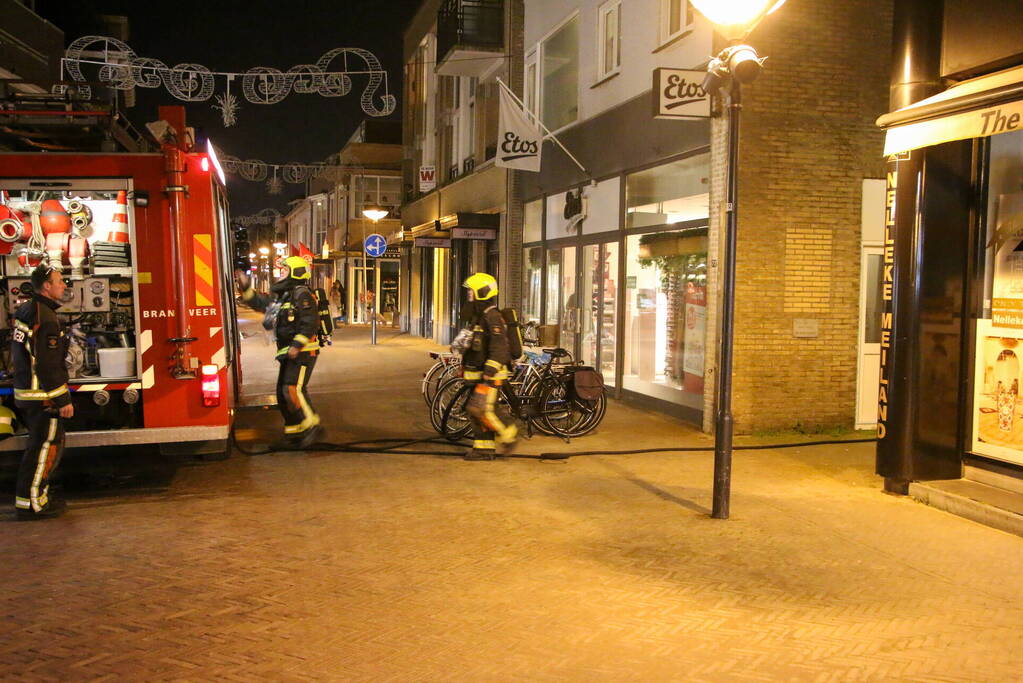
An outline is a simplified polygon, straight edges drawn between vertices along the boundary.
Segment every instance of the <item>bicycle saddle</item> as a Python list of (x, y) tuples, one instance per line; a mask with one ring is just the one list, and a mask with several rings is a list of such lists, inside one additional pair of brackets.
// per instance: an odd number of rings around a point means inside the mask
[(563, 358), (571, 355), (566, 349), (559, 347), (557, 348), (546, 348), (542, 349), (543, 352), (550, 355), (554, 358)]

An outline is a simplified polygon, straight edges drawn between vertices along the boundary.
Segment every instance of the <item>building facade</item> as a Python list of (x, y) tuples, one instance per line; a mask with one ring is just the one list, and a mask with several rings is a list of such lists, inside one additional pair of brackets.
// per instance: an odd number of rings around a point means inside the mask
[(404, 329), (445, 344), (453, 337), (464, 294), (461, 284), (471, 272), (486, 271), (498, 278), (503, 304), (515, 306), (519, 299), (521, 244), (521, 179), (494, 164), (497, 141), (499, 78), (513, 88), (520, 88), (521, 72), (522, 0), (428, 0), (423, 2), (404, 34), (405, 80), (403, 131), (406, 152), (401, 234), (391, 238), (403, 246), (402, 269), (410, 286), (403, 293), (404, 306), (411, 312)]
[[(379, 258), (365, 258), (362, 247), (366, 237), (375, 233), (386, 235), (400, 231), (401, 175), (401, 125), (397, 121), (365, 120), (354, 132), (341, 150), (325, 161), (332, 170), (308, 182), (308, 196), (302, 200), (303, 210), (293, 209), (287, 218), (296, 213), (296, 226), (308, 240), (303, 240), (315, 255), (314, 278), (328, 292), (335, 281), (340, 282), (343, 294), (337, 311), (348, 324), (368, 324), (375, 309), (384, 323), (396, 325), (408, 312), (400, 306), (400, 287), (397, 248)], [(385, 209), (388, 215), (375, 221), (366, 216), (364, 210), (372, 207)], [(298, 245), (297, 237), (288, 243)]]
[[(590, 1), (526, 0), (523, 69), (525, 103), (581, 162), (584, 172), (549, 140), (544, 146), (541, 172), (524, 175), (523, 281), (522, 316), (553, 327), (557, 342), (600, 370), (615, 393), (711, 428), (713, 419), (718, 314), (719, 250), (725, 215), (726, 127), (717, 101), (709, 118), (664, 120), (653, 118), (653, 71), (662, 67), (704, 70), (708, 57), (725, 46), (707, 22), (683, 0)], [(759, 26), (748, 39), (768, 59), (761, 79), (745, 88), (739, 164), (739, 210), (733, 407), (738, 431), (873, 423), (877, 360), (865, 354), (870, 291), (861, 291), (872, 225), (879, 225), (883, 206), (881, 138), (872, 121), (884, 109), (890, 49), (891, 0), (806, 1), (789, 3)]]
[(877, 389), (878, 431), (877, 469), (889, 490), (905, 493), (911, 481), (968, 477), (1019, 491), (1023, 470), (1023, 427), (1019, 389), (1021, 381), (1020, 344), (1023, 339), (1023, 228), (1023, 57), (1023, 7), (990, 0), (933, 2), (897, 0), (894, 39), (897, 68), (892, 71), (890, 112), (877, 121), (886, 131), (887, 170), (882, 263), (875, 284), (880, 299), (879, 338), (881, 373)]

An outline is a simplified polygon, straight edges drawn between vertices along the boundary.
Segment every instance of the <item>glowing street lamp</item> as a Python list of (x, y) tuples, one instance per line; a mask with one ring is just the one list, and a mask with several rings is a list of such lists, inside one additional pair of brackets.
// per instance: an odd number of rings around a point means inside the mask
[(384, 218), (389, 214), (389, 210), (383, 206), (375, 205), (368, 205), (363, 208), (362, 212), (364, 216), (374, 222), (374, 223)]
[(751, 46), (744, 44), (745, 39), (764, 17), (778, 9), (787, 0), (690, 0), (693, 6), (704, 15), (731, 44), (709, 62), (703, 86), (709, 92), (717, 92), (726, 86), (728, 90), (728, 152), (726, 194), (726, 223), (720, 323), (719, 355), (716, 394), (714, 478), (713, 487), (712, 518), (727, 519), (729, 515), (733, 430), (734, 422), (731, 410), (734, 318), (736, 243), (738, 212), (738, 152), (741, 103), (741, 84), (754, 81), (762, 70), (763, 60)]
[(772, 13), (782, 6), (786, 0), (690, 0), (691, 4), (710, 21), (714, 24), (720, 33), (729, 40), (743, 40), (764, 17)]

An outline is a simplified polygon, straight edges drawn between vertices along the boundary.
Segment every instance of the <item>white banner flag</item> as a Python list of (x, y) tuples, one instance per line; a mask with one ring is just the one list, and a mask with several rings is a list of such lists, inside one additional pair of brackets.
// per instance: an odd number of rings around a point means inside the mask
[(495, 165), (520, 170), (539, 172), (540, 168), (543, 137), (538, 126), (534, 124), (529, 115), (521, 109), (503, 85), (500, 89), (499, 128), (498, 143)]

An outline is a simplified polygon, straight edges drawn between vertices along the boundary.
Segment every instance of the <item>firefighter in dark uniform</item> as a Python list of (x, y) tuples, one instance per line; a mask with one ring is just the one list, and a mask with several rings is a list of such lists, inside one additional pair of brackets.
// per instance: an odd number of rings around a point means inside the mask
[(237, 273), (238, 283), (244, 301), (253, 308), (264, 311), (274, 303), (279, 305), (274, 326), (278, 350), (276, 357), (280, 364), (277, 385), (277, 402), (284, 419), (284, 440), (273, 447), (306, 449), (315, 442), (320, 433), (320, 418), (313, 408), (308, 393), (308, 386), (320, 348), (318, 336), (320, 324), (317, 302), (308, 285), (311, 273), (310, 264), (300, 256), (286, 258), (283, 264), (288, 271), (286, 276), (272, 285), (271, 292), (276, 298), (274, 302), (268, 297), (256, 293), (249, 278), (243, 273)]
[(472, 331), (470, 346), (463, 355), (463, 378), (476, 383), (466, 408), (473, 426), (473, 447), (463, 456), (467, 460), (493, 460), (499, 448), (502, 454), (512, 452), (517, 441), (517, 428), (506, 415), (499, 415), (497, 407), (498, 389), (509, 376), (508, 368), (512, 362), (507, 324), (497, 305), (498, 286), (495, 278), (485, 273), (474, 273), (463, 284), (469, 291), (470, 300), (460, 315)]
[(60, 307), (66, 287), (59, 270), (41, 264), (31, 273), (32, 297), (15, 311), (11, 350), (15, 373), (14, 383), (15, 405), (28, 431), (28, 443), (18, 472), (15, 504), (19, 521), (60, 516), (66, 508), (65, 501), (52, 497), (49, 484), (63, 454), (65, 432), (64, 421), (72, 417), (74, 411), (68, 386), (68, 375), (65, 359), (68, 349), (68, 339), (55, 310)]

